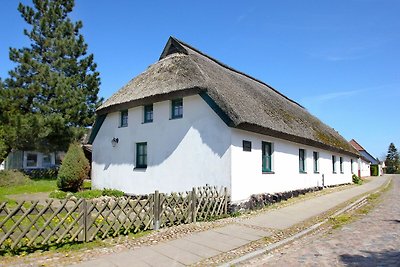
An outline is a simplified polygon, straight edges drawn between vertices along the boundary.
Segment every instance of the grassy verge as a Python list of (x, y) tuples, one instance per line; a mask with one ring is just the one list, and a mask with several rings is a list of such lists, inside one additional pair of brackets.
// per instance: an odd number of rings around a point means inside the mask
[(393, 181), (391, 181), (388, 186), (377, 192), (369, 195), (367, 198), (367, 204), (366, 204), (359, 208), (348, 213), (344, 213), (338, 216), (329, 218), (329, 226), (333, 229), (339, 229), (345, 225), (357, 220), (362, 216), (367, 214), (379, 204), (382, 200), (382, 195), (392, 188), (393, 186)]
[(57, 180), (31, 180), (26, 183), (27, 184), (11, 186), (4, 187), (0, 187), (0, 201), (5, 201), (9, 200), (7, 196), (7, 195), (26, 194), (44, 192), (50, 192), (56, 189), (57, 188), (56, 181)]

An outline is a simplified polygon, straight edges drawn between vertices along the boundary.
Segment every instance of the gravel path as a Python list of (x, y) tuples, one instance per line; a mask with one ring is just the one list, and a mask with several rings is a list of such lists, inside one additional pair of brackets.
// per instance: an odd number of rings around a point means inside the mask
[(393, 188), (383, 196), (383, 201), (373, 210), (362, 218), (339, 229), (335, 230), (330, 234), (322, 231), (298, 240), (282, 248), (271, 253), (249, 261), (246, 265), (249, 266), (400, 266), (400, 174), (393, 178)]

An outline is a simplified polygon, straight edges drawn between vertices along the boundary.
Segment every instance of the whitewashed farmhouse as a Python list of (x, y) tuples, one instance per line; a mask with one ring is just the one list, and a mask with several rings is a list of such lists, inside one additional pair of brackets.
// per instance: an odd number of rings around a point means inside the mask
[(233, 201), (246, 200), (251, 194), (281, 192), (318, 186), (351, 183), (353, 171), (357, 172), (358, 152), (341, 136), (334, 130), (320, 121), (299, 104), (285, 96), (270, 86), (246, 74), (231, 68), (171, 36), (158, 61), (132, 80), (107, 100), (97, 111), (97, 117), (89, 142), (93, 144), (92, 165), (92, 183), (94, 188), (113, 188), (135, 194), (151, 193), (155, 191), (166, 192), (190, 190), (193, 186), (215, 185), (228, 187)]

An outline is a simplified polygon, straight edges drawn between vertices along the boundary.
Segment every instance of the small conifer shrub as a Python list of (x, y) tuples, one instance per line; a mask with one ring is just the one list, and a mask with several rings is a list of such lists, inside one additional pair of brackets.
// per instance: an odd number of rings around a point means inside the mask
[(83, 181), (88, 178), (90, 167), (89, 161), (87, 160), (81, 147), (78, 143), (72, 143), (69, 148), (63, 160), (58, 174), (57, 183), (58, 188), (63, 191), (78, 192), (82, 187)]

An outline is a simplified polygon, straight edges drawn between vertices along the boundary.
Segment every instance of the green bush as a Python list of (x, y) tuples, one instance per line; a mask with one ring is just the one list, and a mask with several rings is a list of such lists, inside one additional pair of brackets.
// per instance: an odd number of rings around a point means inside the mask
[(65, 199), (67, 197), (68, 193), (63, 191), (56, 190), (52, 192), (49, 195), (50, 198), (63, 199)]
[(378, 169), (378, 165), (372, 165), (370, 166), (371, 170), (371, 176), (378, 176), (378, 172), (379, 174)]
[(42, 179), (50, 180), (57, 179), (58, 169), (57, 167), (53, 167), (51, 168), (42, 168), (36, 169), (24, 170), (23, 172), (27, 175), (32, 179), (36, 180), (37, 179), (44, 180)]
[(355, 174), (353, 174), (352, 177), (353, 183), (358, 184), (362, 184), (362, 179)]
[(76, 192), (80, 190), (82, 186), (84, 180), (88, 178), (90, 167), (89, 162), (86, 158), (82, 149), (79, 143), (72, 143), (69, 148), (62, 162), (58, 175), (57, 184), (58, 188), (64, 191)]
[(27, 175), (17, 170), (1, 170), (0, 173), (0, 187), (12, 186), (28, 184), (32, 182)]
[(102, 191), (102, 195), (105, 196), (122, 197), (124, 194), (125, 193), (119, 190), (113, 189), (103, 189)]
[(102, 190), (86, 190), (84, 191), (78, 192), (74, 194), (75, 197), (80, 198), (90, 199), (97, 198), (102, 196)]

